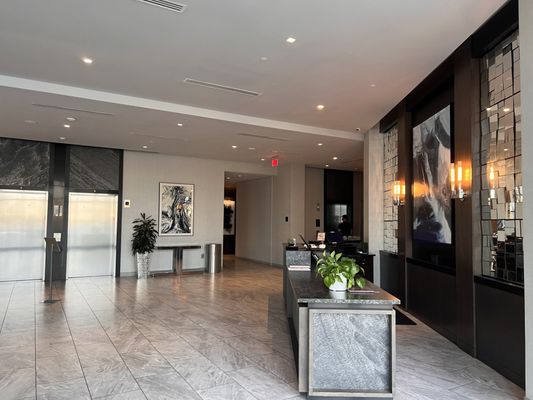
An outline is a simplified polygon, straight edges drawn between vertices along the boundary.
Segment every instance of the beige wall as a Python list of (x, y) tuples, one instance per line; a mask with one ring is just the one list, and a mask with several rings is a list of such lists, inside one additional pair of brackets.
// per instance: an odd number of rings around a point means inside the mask
[(258, 179), (237, 183), (236, 222), (236, 249), (235, 256), (266, 263), (272, 264), (272, 187), (273, 177)]
[(524, 194), (525, 199), (523, 231), (524, 260), (525, 314), (526, 362), (526, 395), (527, 399), (533, 399), (533, 271), (531, 267), (533, 263), (533, 207), (530, 206), (533, 202), (533, 129), (533, 0), (519, 0), (519, 8), (520, 40), (521, 88), (522, 114), (522, 163)]
[[(305, 171), (305, 236), (306, 240), (316, 240), (316, 231), (324, 231), (324, 170), (320, 168), (315, 168), (307, 167)], [(320, 226), (316, 227), (315, 223), (316, 219), (320, 219)]]
[(379, 251), (383, 249), (383, 138), (379, 131), (379, 126), (376, 125), (365, 134), (364, 153), (364, 210), (364, 240), (369, 244), (369, 252), (376, 254), (374, 261), (374, 283), (380, 285), (380, 276)]
[[(141, 211), (158, 219), (159, 187), (160, 182), (195, 184), (194, 213), (194, 236), (159, 237), (158, 244), (200, 244), (203, 249), (184, 251), (184, 268), (204, 267), (203, 255), (205, 243), (223, 243), (224, 171), (261, 174), (273, 174), (272, 168), (258, 164), (233, 162), (173, 156), (149, 153), (124, 151), (123, 198), (131, 201), (131, 208), (123, 208), (121, 263), (121, 271), (124, 275), (136, 272), (136, 266), (130, 248), (132, 229), (132, 220), (138, 217)], [(166, 250), (154, 252), (152, 270), (162, 270), (171, 268), (171, 251)]]

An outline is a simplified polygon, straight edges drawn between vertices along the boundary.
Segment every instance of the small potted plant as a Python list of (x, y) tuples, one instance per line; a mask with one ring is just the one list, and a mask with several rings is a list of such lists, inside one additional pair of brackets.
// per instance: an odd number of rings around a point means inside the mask
[(343, 257), (341, 253), (336, 253), (333, 251), (328, 254), (325, 251), (322, 256), (317, 262), (317, 272), (324, 280), (324, 284), (332, 291), (344, 291), (353, 286), (356, 285), (361, 288), (365, 287), (364, 269), (357, 264), (353, 259), (347, 257)]
[(140, 218), (134, 219), (133, 224), (132, 251), (136, 257), (138, 274), (138, 278), (147, 278), (150, 270), (150, 254), (154, 251), (158, 233), (156, 227), (156, 221), (151, 216), (146, 217), (145, 213), (141, 213)]

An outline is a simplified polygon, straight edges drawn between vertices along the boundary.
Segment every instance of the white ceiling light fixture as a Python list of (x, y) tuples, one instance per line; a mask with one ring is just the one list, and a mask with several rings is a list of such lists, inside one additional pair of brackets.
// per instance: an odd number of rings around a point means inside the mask
[(36, 124), (37, 122), (33, 120), (24, 120), (25, 123), (30, 124)]
[(510, 108), (504, 108), (503, 111), (505, 112), (509, 112), (510, 110)]
[(339, 157), (335, 156), (331, 158), (334, 160), (338, 160), (338, 158)]
[(183, 123), (177, 123), (178, 128), (179, 127), (183, 127)]
[(325, 164), (325, 167), (328, 168), (329, 166), (329, 164)]
[(179, 13), (183, 13), (184, 12), (187, 5), (175, 2), (167, 1), (169, 0), (137, 0), (137, 1), (150, 5), (155, 6), (171, 11)]
[(322, 104), (320, 104), (316, 106), (316, 109), (320, 111), (324, 110), (325, 108), (326, 107)]
[(86, 63), (84, 64), (89, 65), (93, 64), (94, 60), (88, 57), (83, 57), (82, 59), (83, 63)]
[(360, 129), (359, 127), (355, 129), (357, 131), (355, 132), (360, 132), (361, 131), (361, 127)]
[(296, 39), (293, 37), (288, 37), (286, 40), (287, 43), (291, 44), (295, 43)]
[(259, 160), (264, 161), (265, 161), (265, 158), (262, 158)]
[(248, 149), (252, 151), (257, 149), (254, 147), (249, 147)]
[(371, 89), (372, 88), (375, 88), (377, 85), (374, 83), (370, 84)]
[(233, 145), (231, 146), (233, 149), (237, 149), (237, 145)]
[(60, 138), (59, 136), (59, 140), (63, 140), (62, 141), (66, 140), (66, 137), (61, 136)]
[(72, 117), (66, 117), (65, 119), (70, 122), (72, 122), (76, 121), (76, 118)]
[(63, 124), (64, 128), (68, 128), (67, 129), (71, 127), (71, 125), (69, 124)]
[(147, 145), (143, 145), (142, 148), (143, 149), (148, 149), (148, 146)]
[(268, 61), (268, 57), (264, 56), (262, 56), (261, 58), (260, 56), (260, 61)]
[(316, 145), (320, 146), (323, 146), (323, 143), (319, 143)]

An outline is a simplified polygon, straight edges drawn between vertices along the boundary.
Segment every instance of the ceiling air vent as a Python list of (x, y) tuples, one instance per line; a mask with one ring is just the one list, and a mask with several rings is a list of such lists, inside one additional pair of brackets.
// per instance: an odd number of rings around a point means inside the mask
[(197, 85), (205, 87), (223, 90), (229, 91), (245, 95), (254, 96), (258, 96), (262, 94), (260, 93), (249, 90), (237, 88), (219, 84), (188, 78), (184, 79), (185, 83)]
[(58, 110), (79, 112), (93, 114), (105, 116), (114, 116), (115, 114), (107, 112), (99, 111), (88, 110), (75, 108), (61, 106), (44, 104), (36, 103), (32, 103), (33, 106)]
[(143, 3), (155, 6), (179, 13), (183, 13), (185, 9), (187, 6), (186, 5), (166, 0), (136, 0)]
[(276, 141), (285, 142), (290, 141), (287, 139), (281, 138), (263, 135), (259, 135), (246, 133), (238, 133), (239, 136), (251, 137), (260, 139)]

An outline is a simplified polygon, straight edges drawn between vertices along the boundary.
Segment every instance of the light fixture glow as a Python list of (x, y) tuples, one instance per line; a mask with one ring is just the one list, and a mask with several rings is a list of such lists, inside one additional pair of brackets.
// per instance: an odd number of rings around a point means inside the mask
[(142, 148), (144, 149), (148, 149), (148, 146), (147, 145), (143, 145)]
[(508, 148), (505, 148), (503, 149), (505, 153), (506, 152), (508, 151)]
[(286, 40), (287, 43), (291, 44), (295, 43), (296, 39), (293, 37), (288, 37)]
[(325, 106), (321, 104), (320, 104), (316, 106), (316, 109), (320, 111), (325, 109)]
[(225, 178), (228, 180), (231, 178), (229, 176)]
[(510, 110), (510, 108), (507, 108), (507, 107), (502, 110), (505, 112), (509, 112)]
[(63, 124), (64, 128), (69, 128), (72, 126), (68, 124)]
[(256, 148), (254, 147), (250, 147), (247, 149), (252, 150), (256, 150)]
[(329, 166), (329, 164), (325, 164), (325, 167), (328, 168)]
[(177, 126), (182, 127), (183, 125), (183, 123), (177, 123)]
[(85, 64), (90, 65), (93, 63), (93, 59), (87, 57), (83, 57), (82, 60)]
[(59, 137), (60, 140), (66, 140), (66, 137), (60, 136), (62, 137)]
[(268, 57), (263, 56), (259, 58), (261, 59), (259, 60), (263, 61), (267, 61), (268, 59)]
[(493, 108), (490, 107), (486, 108), (486, 111), (491, 111), (491, 109)]
[(230, 146), (234, 149), (235, 149), (238, 147), (235, 145)]
[(470, 195), (471, 179), (471, 170), (469, 165), (463, 167), (463, 161), (458, 161), (455, 163), (451, 163), (450, 166), (449, 178), (451, 191), (451, 198), (463, 200)]
[(24, 120), (25, 123), (30, 124), (36, 124), (36, 121), (32, 120)]
[(339, 157), (335, 156), (331, 158), (334, 160), (338, 160), (338, 158)]
[(66, 120), (70, 122), (72, 122), (76, 121), (76, 118), (72, 117), (66, 117)]
[(262, 158), (259, 160), (264, 161), (265, 161), (265, 158)]
[(371, 86), (370, 87), (374, 88), (377, 86), (375, 85), (377, 84), (373, 83), (369, 85)]
[(316, 145), (320, 146), (323, 146), (323, 143), (319, 143)]

